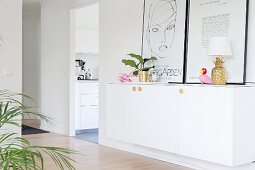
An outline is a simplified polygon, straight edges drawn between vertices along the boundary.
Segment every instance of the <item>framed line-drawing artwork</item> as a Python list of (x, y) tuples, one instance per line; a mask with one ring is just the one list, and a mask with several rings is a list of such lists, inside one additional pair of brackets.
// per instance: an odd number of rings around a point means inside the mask
[(245, 84), (246, 62), (246, 55), (248, 11), (248, 7), (249, 3), (248, 0), (190, 0), (189, 5), (188, 42), (187, 48), (186, 65), (186, 83), (200, 83), (199, 78), (199, 70), (202, 68), (207, 68), (209, 77), (211, 74), (211, 69), (215, 66), (213, 62), (214, 58), (207, 55), (208, 45), (211, 37), (215, 36), (218, 37), (226, 37), (230, 40), (232, 49), (232, 56), (228, 58), (224, 58), (225, 61), (224, 66), (227, 71), (227, 83), (232, 84)]
[(155, 70), (157, 74), (159, 81), (164, 82), (170, 82), (183, 83), (184, 79), (184, 68), (185, 60), (184, 62), (185, 45), (186, 23), (187, 0), (144, 0), (144, 12), (143, 35), (143, 42), (142, 53), (143, 57), (147, 58), (154, 55), (158, 59), (155, 63)]

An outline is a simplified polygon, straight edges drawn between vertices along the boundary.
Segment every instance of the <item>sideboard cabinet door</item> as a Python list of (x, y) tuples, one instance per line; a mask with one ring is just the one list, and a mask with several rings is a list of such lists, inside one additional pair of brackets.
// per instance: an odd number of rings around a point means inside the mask
[(109, 85), (107, 85), (106, 96), (106, 133), (107, 137), (123, 141), (126, 141), (131, 143), (134, 141), (133, 136), (131, 131), (132, 125), (134, 121), (131, 120), (132, 117), (131, 114), (134, 114), (136, 108), (132, 107), (135, 103), (136, 98), (137, 94), (131, 86), (123, 86), (112, 84)]
[(178, 151), (178, 133), (179, 123), (178, 125), (179, 117), (178, 111), (179, 95), (179, 88), (177, 87), (162, 86), (136, 85), (125, 85), (111, 84), (107, 86), (107, 98), (106, 102), (107, 110), (106, 108), (107, 116), (107, 136), (110, 138), (116, 139), (143, 146), (175, 153)]
[(232, 165), (233, 137), (233, 93), (232, 89), (217, 87), (214, 88), (210, 87), (185, 87), (183, 95), (180, 96), (180, 155), (182, 155), (190, 157), (231, 166)]

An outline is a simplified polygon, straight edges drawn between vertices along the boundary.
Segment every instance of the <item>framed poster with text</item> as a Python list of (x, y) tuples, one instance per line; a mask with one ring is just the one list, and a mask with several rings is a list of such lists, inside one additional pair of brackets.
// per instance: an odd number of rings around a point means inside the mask
[(199, 78), (199, 70), (202, 68), (207, 68), (209, 77), (211, 75), (211, 71), (214, 66), (213, 59), (207, 55), (207, 50), (210, 38), (213, 36), (223, 37), (227, 37), (231, 40), (232, 51), (233, 55), (229, 58), (224, 58), (225, 61), (224, 66), (226, 68), (228, 75), (227, 79), (227, 83), (234, 84), (241, 84), (245, 83), (246, 57), (246, 49), (248, 8), (248, 0), (190, 0), (189, 8), (188, 39), (186, 60), (186, 83), (200, 83)]
[(145, 59), (151, 56), (155, 56), (158, 60), (154, 63), (155, 65), (155, 70), (157, 74), (159, 81), (164, 82), (169, 82), (184, 83), (184, 66), (185, 62), (184, 58), (185, 48), (186, 18), (186, 10), (187, 5), (186, 0), (144, 0), (144, 14), (143, 37), (143, 47), (142, 54)]

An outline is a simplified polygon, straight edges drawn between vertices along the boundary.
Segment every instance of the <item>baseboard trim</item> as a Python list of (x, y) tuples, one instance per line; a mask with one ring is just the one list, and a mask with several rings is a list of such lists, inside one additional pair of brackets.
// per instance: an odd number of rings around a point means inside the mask
[(129, 144), (117, 141), (107, 140), (101, 139), (99, 142), (99, 144), (104, 146), (113, 148), (128, 152), (142, 156), (148, 157), (151, 158), (165, 162), (167, 162), (181, 166), (187, 167), (190, 168), (197, 170), (206, 170), (204, 169), (194, 165), (188, 164), (179, 160), (180, 159), (177, 155), (169, 153), (164, 153), (164, 152), (148, 148), (131, 144)]
[(88, 129), (80, 130), (76, 130), (76, 135), (81, 134), (85, 134), (94, 133), (98, 133), (98, 128), (96, 129)]
[(242, 166), (234, 167), (230, 167), (222, 165), (212, 163), (183, 156), (178, 155), (153, 149), (124, 142), (106, 138), (99, 138), (99, 144), (104, 146), (113, 148), (139, 155), (166, 162), (190, 168), (196, 170), (254, 170), (255, 168), (255, 164), (249, 164)]

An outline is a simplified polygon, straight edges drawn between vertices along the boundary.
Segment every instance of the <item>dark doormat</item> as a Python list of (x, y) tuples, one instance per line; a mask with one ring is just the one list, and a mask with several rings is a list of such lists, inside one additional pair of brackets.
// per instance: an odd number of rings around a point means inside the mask
[(26, 135), (37, 134), (45, 133), (49, 133), (50, 132), (39, 129), (31, 127), (24, 125), (22, 125), (22, 135)]

